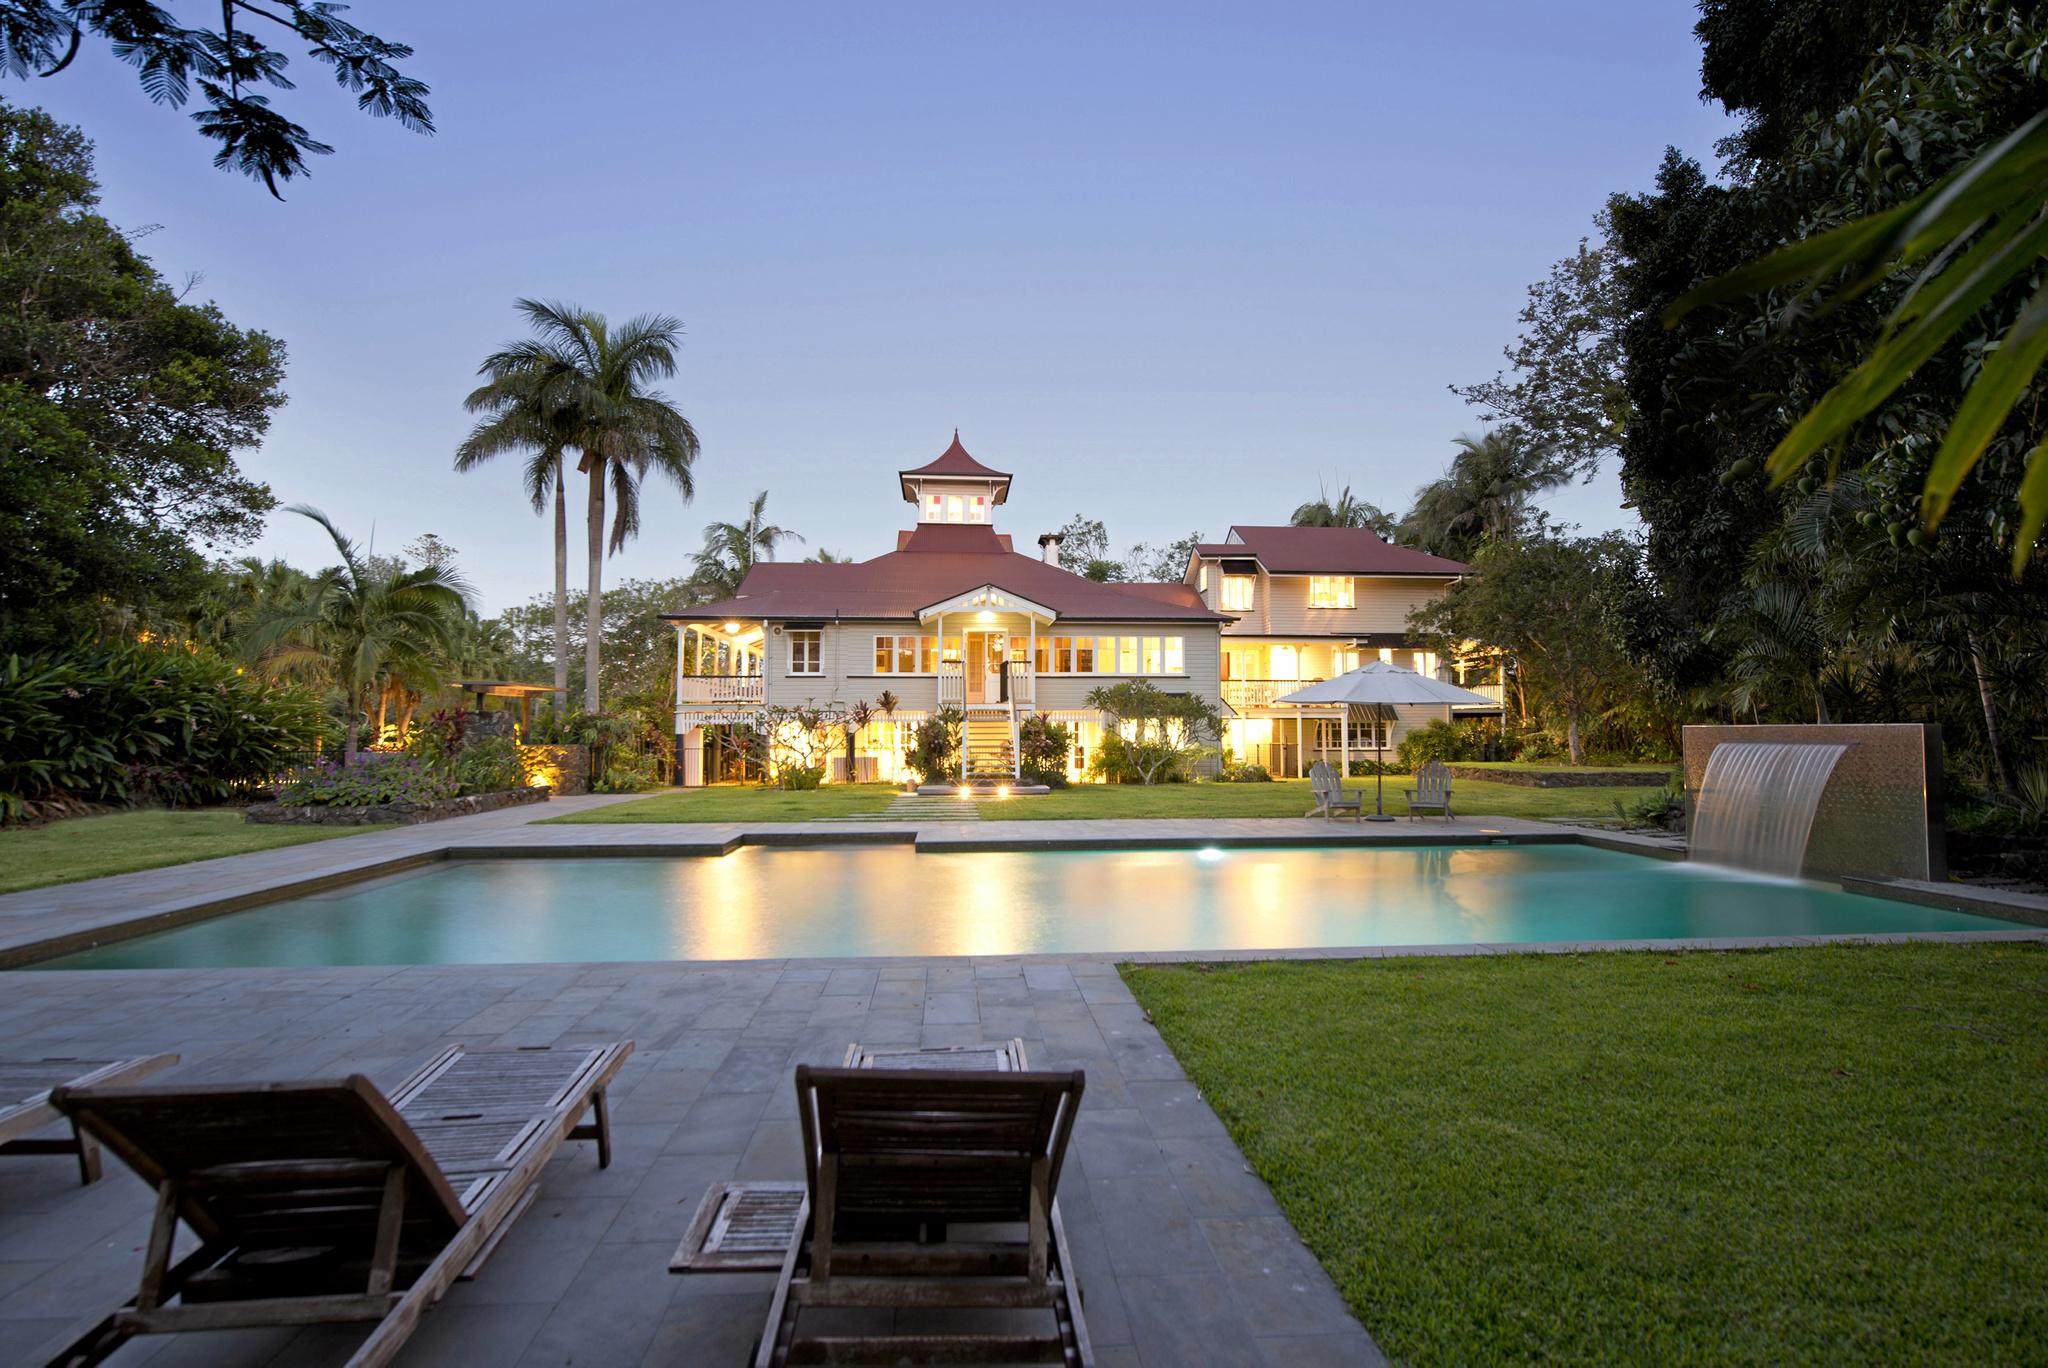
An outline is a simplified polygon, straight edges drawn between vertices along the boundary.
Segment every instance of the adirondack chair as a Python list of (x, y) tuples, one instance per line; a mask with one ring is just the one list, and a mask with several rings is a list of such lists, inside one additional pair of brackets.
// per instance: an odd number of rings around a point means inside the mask
[[(787, 1363), (1014, 1362), (1094, 1363), (1055, 1193), (1085, 1080), (1082, 1071), (830, 1069), (799, 1066), (795, 1074), (805, 1159), (804, 1218), (784, 1257), (754, 1363), (757, 1368), (776, 1368)], [(984, 1333), (955, 1328), (918, 1333), (854, 1334), (808, 1333), (801, 1321), (806, 1307), (914, 1311), (981, 1308), (1010, 1313)], [(905, 1230), (941, 1230), (951, 1223), (1022, 1227), (1022, 1237), (909, 1242)]]
[(62, 1114), (48, 1101), (52, 1088), (102, 1086), (132, 1082), (179, 1062), (179, 1055), (165, 1053), (125, 1059), (40, 1058), (34, 1059), (0, 1059), (0, 1154), (75, 1154), (83, 1184), (91, 1184), (102, 1176), (99, 1145), (73, 1124), (69, 1137), (40, 1137), (33, 1134), (62, 1120)]
[[(457, 1278), (473, 1272), (532, 1198), (542, 1170), (567, 1138), (597, 1138), (601, 1165), (609, 1158), (609, 1126), (602, 1094), (633, 1048), (627, 1040), (610, 1046), (554, 1050), (444, 1051), (388, 1098), (360, 1074), (339, 1081), (55, 1089), (49, 1102), (158, 1191), (138, 1293), (119, 1308), (67, 1333), (32, 1362), (69, 1368), (99, 1363), (135, 1335), (360, 1321), (376, 1324), (349, 1362), (351, 1368), (387, 1364), (427, 1310)], [(172, 1259), (179, 1223), (199, 1237), (196, 1249)]]
[(1356, 821), (1362, 817), (1363, 789), (1351, 791), (1357, 796), (1348, 796), (1340, 777), (1327, 762), (1318, 760), (1309, 770), (1310, 788), (1317, 805), (1304, 816), (1332, 818), (1348, 809)]
[(1416, 786), (1404, 789), (1408, 804), (1410, 820), (1415, 820), (1419, 812), (1437, 812), (1447, 821), (1453, 817), (1451, 806), (1452, 777), (1448, 767), (1440, 761), (1428, 761), (1415, 770)]

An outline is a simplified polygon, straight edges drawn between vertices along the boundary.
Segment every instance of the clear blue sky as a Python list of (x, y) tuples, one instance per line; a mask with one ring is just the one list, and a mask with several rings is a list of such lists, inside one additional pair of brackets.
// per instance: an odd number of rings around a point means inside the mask
[[(442, 131), (427, 139), (365, 116), (296, 52), (289, 112), (338, 149), (280, 203), (207, 163), (211, 148), (100, 49), (58, 79), (3, 88), (83, 126), (97, 142), (107, 213), (123, 226), (162, 225), (144, 244), (161, 269), (290, 346), (289, 404), (248, 466), (287, 502), (313, 502), (388, 550), (429, 529), (455, 544), (488, 612), (546, 590), (549, 528), (523, 504), (514, 467), (459, 477), (449, 470), (477, 360), (518, 329), (509, 305), (519, 294), (561, 298), (614, 314), (671, 311), (688, 329), (675, 396), (704, 439), (695, 504), (650, 485), (642, 538), (608, 568), (608, 577), (683, 575), (706, 520), (735, 516), (761, 487), (778, 522), (839, 553), (879, 554), (908, 519), (889, 472), (936, 456), (957, 424), (971, 452), (1019, 476), (1001, 528), (1028, 538), (1080, 512), (1105, 518), (1116, 546), (1284, 517), (1326, 480), (1398, 512), (1477, 416), (1444, 388), (1492, 374), (1527, 285), (1575, 245), (1608, 192), (1646, 187), (1667, 143), (1706, 158), (1728, 121), (1699, 100), (1693, 9), (1677, 0), (1429, 5), (875, 5), (435, 4), (358, 0), (353, 19), (413, 45)], [(1591, 528), (1624, 525), (1612, 475), (1551, 500), (1553, 512)], [(324, 564), (310, 525), (279, 515), (257, 551)]]

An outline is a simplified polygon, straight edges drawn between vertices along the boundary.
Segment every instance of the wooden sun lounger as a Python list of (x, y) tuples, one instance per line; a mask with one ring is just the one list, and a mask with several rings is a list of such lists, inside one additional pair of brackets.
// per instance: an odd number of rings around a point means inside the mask
[[(787, 1363), (1093, 1362), (1055, 1192), (1085, 1080), (1084, 1073), (975, 1070), (818, 1069), (800, 1065), (795, 1073), (805, 1158), (807, 1217), (786, 1252), (755, 1359), (756, 1368), (776, 1368)], [(800, 1321), (812, 1308), (874, 1308), (905, 1312), (967, 1308), (1046, 1311), (1040, 1333), (1020, 1329), (872, 1334), (806, 1334)], [(956, 1224), (1023, 1226), (1022, 1238), (913, 1242), (906, 1234)]]
[(180, 1057), (172, 1052), (124, 1059), (86, 1059), (66, 1057), (0, 1060), (0, 1154), (76, 1154), (83, 1184), (98, 1181), (102, 1171), (98, 1144), (73, 1125), (69, 1138), (33, 1136), (36, 1132), (63, 1121), (62, 1115), (48, 1100), (52, 1088), (103, 1086), (133, 1082), (177, 1063)]
[[(50, 1102), (158, 1190), (137, 1295), (112, 1312), (68, 1334), (43, 1360), (52, 1367), (96, 1364), (134, 1335), (356, 1321), (378, 1322), (348, 1363), (354, 1368), (389, 1363), (432, 1303), (458, 1278), (472, 1272), (534, 1195), (541, 1170), (567, 1138), (596, 1138), (601, 1164), (608, 1160), (609, 1128), (603, 1093), (633, 1048), (629, 1042), (558, 1050), (444, 1051), (387, 1098), (360, 1074), (338, 1081), (55, 1090)], [(179, 1223), (199, 1238), (196, 1249), (172, 1259)]]
[[(805, 1182), (744, 1179), (714, 1181), (708, 1186), (671, 1261), (670, 1272), (681, 1274), (779, 1271), (792, 1241), (798, 1237), (808, 1212)], [(903, 1044), (867, 1046), (850, 1042), (842, 1063), (845, 1068), (929, 1069), (1018, 1072), (1027, 1068), (1024, 1042), (1019, 1038), (991, 1044), (934, 1047)]]

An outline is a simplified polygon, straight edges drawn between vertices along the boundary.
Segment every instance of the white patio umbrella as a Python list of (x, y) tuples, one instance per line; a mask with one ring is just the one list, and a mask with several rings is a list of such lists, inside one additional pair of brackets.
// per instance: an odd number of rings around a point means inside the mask
[[(1495, 699), (1387, 662), (1378, 661), (1276, 698), (1275, 704), (1346, 705), (1345, 724), (1340, 731), (1345, 778), (1349, 767), (1348, 722), (1364, 710), (1372, 708), (1372, 719), (1380, 719), (1379, 709), (1396, 705), (1494, 704)], [(1383, 773), (1376, 774), (1375, 811), (1366, 820), (1392, 821), (1383, 811)], [(1375, 730), (1376, 752), (1383, 766), (1383, 726)]]

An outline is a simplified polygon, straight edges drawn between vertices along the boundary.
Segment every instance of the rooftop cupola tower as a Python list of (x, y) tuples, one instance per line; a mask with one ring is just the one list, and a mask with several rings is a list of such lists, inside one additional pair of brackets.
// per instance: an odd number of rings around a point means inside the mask
[(921, 467), (899, 472), (903, 498), (917, 507), (920, 524), (941, 523), (991, 525), (993, 520), (993, 506), (1005, 503), (1012, 475), (991, 469), (975, 459), (963, 448), (956, 428), (951, 445), (938, 458)]

